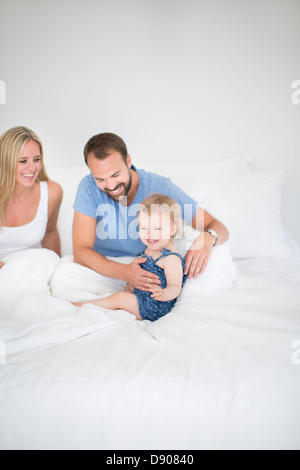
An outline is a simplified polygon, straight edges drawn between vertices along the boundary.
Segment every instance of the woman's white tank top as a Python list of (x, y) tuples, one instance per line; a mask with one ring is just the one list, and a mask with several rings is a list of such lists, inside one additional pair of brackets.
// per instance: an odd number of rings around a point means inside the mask
[(25, 225), (17, 227), (3, 227), (0, 231), (0, 262), (6, 257), (17, 252), (38, 247), (44, 238), (46, 233), (48, 222), (48, 186), (47, 182), (40, 182), (40, 194), (41, 192), (40, 203), (36, 215), (33, 221)]

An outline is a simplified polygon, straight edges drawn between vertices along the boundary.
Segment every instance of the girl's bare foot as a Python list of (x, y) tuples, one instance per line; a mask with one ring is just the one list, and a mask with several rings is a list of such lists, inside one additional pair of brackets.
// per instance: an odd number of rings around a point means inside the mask
[(85, 302), (71, 302), (73, 305), (80, 308), (84, 305), (85, 305)]

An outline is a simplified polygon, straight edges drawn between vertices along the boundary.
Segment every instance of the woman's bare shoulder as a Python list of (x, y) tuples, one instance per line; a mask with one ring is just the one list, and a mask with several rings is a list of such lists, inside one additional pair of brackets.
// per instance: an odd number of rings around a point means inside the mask
[(63, 190), (61, 186), (57, 183), (49, 180), (48, 182), (47, 180), (49, 198), (48, 199), (48, 203), (49, 217), (50, 217), (54, 214), (58, 214), (60, 208), (62, 203), (63, 197)]
[(49, 180), (47, 181), (48, 187), (49, 199), (54, 201), (61, 202), (62, 200), (63, 194), (63, 190), (61, 186), (57, 183), (53, 181)]

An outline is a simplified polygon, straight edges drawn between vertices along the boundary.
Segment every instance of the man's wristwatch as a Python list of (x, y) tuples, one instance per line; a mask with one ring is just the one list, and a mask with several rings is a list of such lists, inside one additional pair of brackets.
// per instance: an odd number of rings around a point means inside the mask
[(211, 229), (207, 229), (209, 230), (204, 231), (209, 233), (215, 238), (215, 242), (213, 246), (215, 246), (217, 243), (219, 237), (217, 233), (213, 230)]

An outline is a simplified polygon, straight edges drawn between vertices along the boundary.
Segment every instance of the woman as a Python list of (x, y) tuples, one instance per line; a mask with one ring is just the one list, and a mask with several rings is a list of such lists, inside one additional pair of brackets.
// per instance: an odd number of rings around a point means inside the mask
[(24, 127), (15, 127), (4, 133), (0, 138), (0, 269), (4, 266), (3, 259), (7, 256), (16, 252), (41, 246), (55, 252), (60, 256), (60, 241), (57, 226), (57, 221), (63, 194), (61, 187), (56, 183), (49, 180), (44, 165), (44, 159), (42, 143), (34, 132)]

